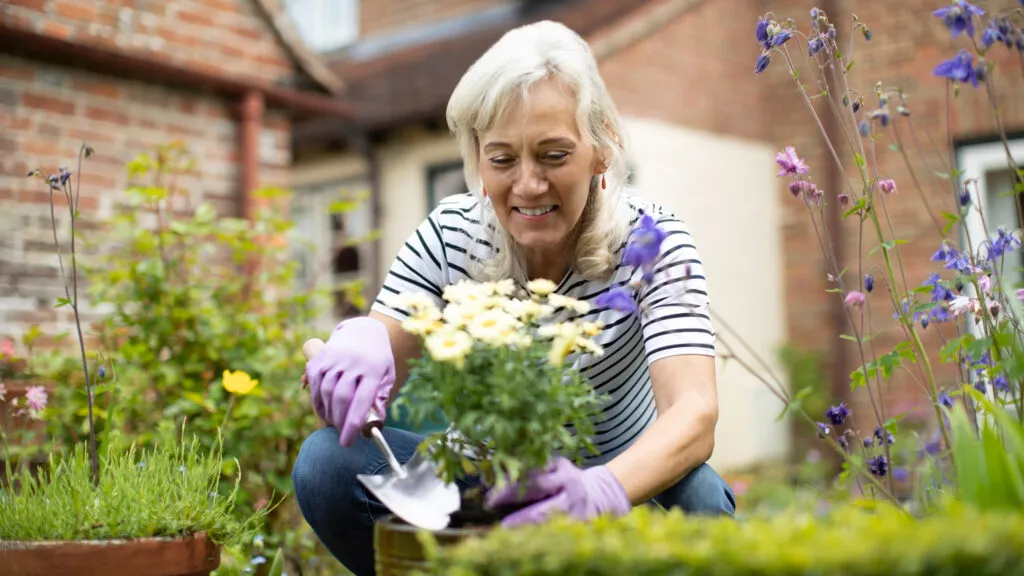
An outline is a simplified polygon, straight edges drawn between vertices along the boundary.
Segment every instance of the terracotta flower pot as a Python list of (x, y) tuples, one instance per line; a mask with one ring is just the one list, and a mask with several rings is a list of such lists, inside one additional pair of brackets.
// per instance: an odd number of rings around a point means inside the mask
[(204, 533), (182, 538), (150, 538), (134, 540), (87, 541), (44, 541), (32, 542), (0, 541), (0, 573), (24, 576), (139, 576), (206, 576), (220, 565), (220, 547), (208, 539)]
[[(393, 516), (387, 516), (375, 522), (375, 552), (377, 576), (405, 576), (419, 570), (425, 570), (427, 563), (424, 550), (417, 537), (419, 529)], [(488, 526), (477, 526), (465, 528), (449, 528), (433, 533), (440, 545), (444, 546), (456, 544), (470, 537), (484, 535), (491, 528)]]

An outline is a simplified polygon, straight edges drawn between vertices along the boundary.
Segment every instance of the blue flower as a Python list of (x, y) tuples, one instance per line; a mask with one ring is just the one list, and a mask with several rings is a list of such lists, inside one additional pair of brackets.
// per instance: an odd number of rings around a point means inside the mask
[(819, 37), (813, 37), (808, 42), (808, 55), (812, 56), (818, 53), (825, 48), (825, 42)]
[(781, 30), (772, 37), (771, 44), (772, 47), (777, 47), (782, 46), (786, 42), (792, 37), (792, 33), (787, 30)]
[(870, 273), (865, 275), (864, 283), (865, 291), (869, 293), (873, 291), (874, 285), (874, 278)]
[(878, 445), (881, 446), (885, 443), (891, 445), (895, 443), (895, 437), (890, 433), (883, 427), (877, 427), (874, 432), (874, 436), (877, 441)]
[(759, 18), (757, 23), (755, 32), (757, 41), (761, 44), (762, 48), (768, 49), (770, 43), (768, 32), (769, 21), (763, 18)]
[(971, 54), (962, 48), (954, 58), (944, 61), (937, 65), (933, 71), (933, 75), (950, 79), (957, 82), (964, 83), (970, 82), (973, 86), (977, 87), (979, 82)]
[(826, 412), (826, 418), (832, 425), (837, 426), (841, 425), (849, 415), (850, 411), (847, 406), (845, 401), (843, 401), (837, 406), (831, 406)]
[(972, 386), (979, 392), (983, 394), (987, 392), (987, 382), (983, 379), (978, 379)]
[(251, 564), (254, 565), (261, 565), (266, 563), (267, 562), (267, 558), (261, 555), (255, 557), (251, 560)]
[(939, 395), (938, 399), (939, 403), (947, 408), (952, 409), (954, 405), (954, 401), (946, 391), (942, 391)]
[(1005, 228), (1001, 226), (998, 230), (996, 237), (987, 241), (988, 250), (987, 259), (994, 263), (1005, 254), (1012, 251), (1021, 246), (1021, 242), (1011, 234), (1007, 232)]
[(908, 472), (905, 468), (901, 467), (893, 468), (893, 477), (896, 481), (900, 482), (904, 482), (908, 480), (909, 476)]
[(827, 425), (821, 422), (816, 422), (817, 432), (817, 436), (822, 439), (826, 437), (831, 435), (832, 429)]
[(874, 475), (882, 477), (887, 474), (889, 466), (887, 459), (882, 454), (876, 457), (868, 459), (867, 463), (869, 471)]
[(932, 286), (932, 293), (931, 302), (944, 302), (952, 300), (955, 297), (952, 291), (946, 286), (941, 283), (941, 279), (937, 273), (932, 273), (926, 281), (922, 283), (922, 286)]
[(1009, 384), (1006, 376), (1000, 373), (993, 381), (993, 387), (997, 390), (1003, 392), (1009, 392)]
[(873, 439), (870, 437), (865, 437), (863, 440), (863, 447), (868, 448), (872, 447), (873, 443)]
[(103, 380), (106, 376), (106, 368), (101, 366), (98, 373), (98, 377)]
[(769, 53), (762, 53), (759, 57), (755, 66), (755, 74), (759, 74), (767, 68), (771, 61)]
[(595, 305), (611, 309), (629, 313), (633, 313), (638, 312), (638, 308), (632, 293), (627, 289), (623, 287), (616, 287), (598, 296), (595, 300)]
[(982, 36), (982, 44), (985, 49), (987, 49), (997, 42), (1005, 42), (1005, 36), (1000, 31), (1000, 30), (990, 25), (984, 32)]
[(623, 264), (630, 266), (642, 268), (645, 272), (650, 272), (660, 253), (662, 243), (668, 234), (658, 227), (655, 219), (650, 214), (644, 214), (640, 220), (639, 226), (635, 229), (630, 240), (625, 249), (623, 257)]
[(951, 5), (937, 10), (932, 13), (936, 16), (942, 18), (945, 24), (950, 30), (954, 38), (966, 31), (969, 37), (973, 37), (975, 32), (973, 21), (973, 16), (982, 16), (985, 12), (981, 9), (963, 0), (957, 0)]

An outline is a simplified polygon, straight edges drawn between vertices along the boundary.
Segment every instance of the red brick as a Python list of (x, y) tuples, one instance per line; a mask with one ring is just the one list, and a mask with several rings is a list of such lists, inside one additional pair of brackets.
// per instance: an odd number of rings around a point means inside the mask
[(84, 113), (85, 117), (102, 122), (107, 122), (115, 124), (124, 125), (128, 123), (128, 116), (124, 113), (108, 109), (95, 106), (87, 106)]
[(48, 36), (65, 40), (70, 38), (72, 34), (72, 27), (63, 23), (52, 21), (44, 21), (42, 25), (43, 33)]
[(11, 5), (24, 7), (38, 11), (42, 11), (46, 4), (47, 0), (6, 0), (6, 3)]
[(62, 1), (56, 4), (56, 14), (61, 17), (69, 19), (90, 22), (94, 21), (97, 15), (97, 8), (95, 3), (88, 2)]
[(204, 27), (212, 28), (216, 27), (214, 20), (208, 15), (203, 13), (190, 11), (191, 10), (179, 10), (177, 14), (177, 19), (182, 22), (188, 24), (192, 24)]
[(76, 79), (72, 84), (74, 90), (101, 97), (115, 99), (119, 98), (121, 94), (119, 85), (108, 80), (103, 81), (80, 79)]
[(74, 102), (61, 98), (44, 95), (29, 91), (26, 91), (22, 96), (22, 105), (29, 108), (34, 108), (65, 115), (74, 114), (75, 106)]

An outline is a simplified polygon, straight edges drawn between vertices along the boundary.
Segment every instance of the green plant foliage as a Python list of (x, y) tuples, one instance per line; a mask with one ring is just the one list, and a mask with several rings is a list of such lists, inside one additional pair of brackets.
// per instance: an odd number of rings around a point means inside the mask
[(893, 576), (927, 575), (970, 576), (1019, 574), (1024, 568), (1024, 515), (981, 512), (955, 503), (935, 515), (918, 520), (885, 503), (863, 503), (834, 508), (823, 516), (794, 512), (743, 522), (725, 518), (688, 517), (677, 511), (666, 513), (646, 507), (637, 508), (630, 515), (615, 519), (603, 517), (587, 524), (559, 518), (547, 524), (497, 530), (451, 547), (439, 547), (427, 533), (423, 537), (433, 567), (429, 573), (453, 576), (563, 576), (567, 575), (694, 576), (794, 575)]
[(51, 467), (36, 477), (24, 469), (12, 478), (20, 485), (20, 490), (0, 492), (0, 540), (88, 540), (169, 537), (206, 532), (213, 541), (228, 547), (249, 540), (266, 514), (264, 510), (243, 518), (236, 511), (240, 475), (236, 475), (233, 485), (225, 490), (221, 482), (222, 453), (219, 445), (205, 451), (196, 438), (189, 442), (178, 442), (170, 437), (151, 448), (120, 450), (110, 446), (100, 460), (100, 485), (93, 486), (89, 457), (84, 443), (61, 455), (51, 455)]

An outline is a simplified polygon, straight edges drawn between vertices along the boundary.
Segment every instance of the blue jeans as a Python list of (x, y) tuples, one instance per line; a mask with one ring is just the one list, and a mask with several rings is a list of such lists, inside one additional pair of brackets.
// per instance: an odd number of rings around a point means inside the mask
[[(295, 493), (302, 514), (327, 549), (349, 570), (358, 576), (375, 574), (374, 559), (373, 527), (375, 520), (390, 513), (356, 478), (356, 474), (381, 474), (388, 466), (374, 442), (360, 436), (350, 448), (340, 446), (338, 431), (331, 426), (314, 431), (304, 442), (292, 470)], [(654, 498), (665, 508), (676, 506), (691, 514), (734, 515), (735, 500), (731, 489), (709, 465), (702, 464), (679, 482)], [(383, 433), (397, 459), (404, 463), (411, 457), (424, 436), (385, 426)], [(458, 484), (462, 491), (477, 483), (471, 479)]]

